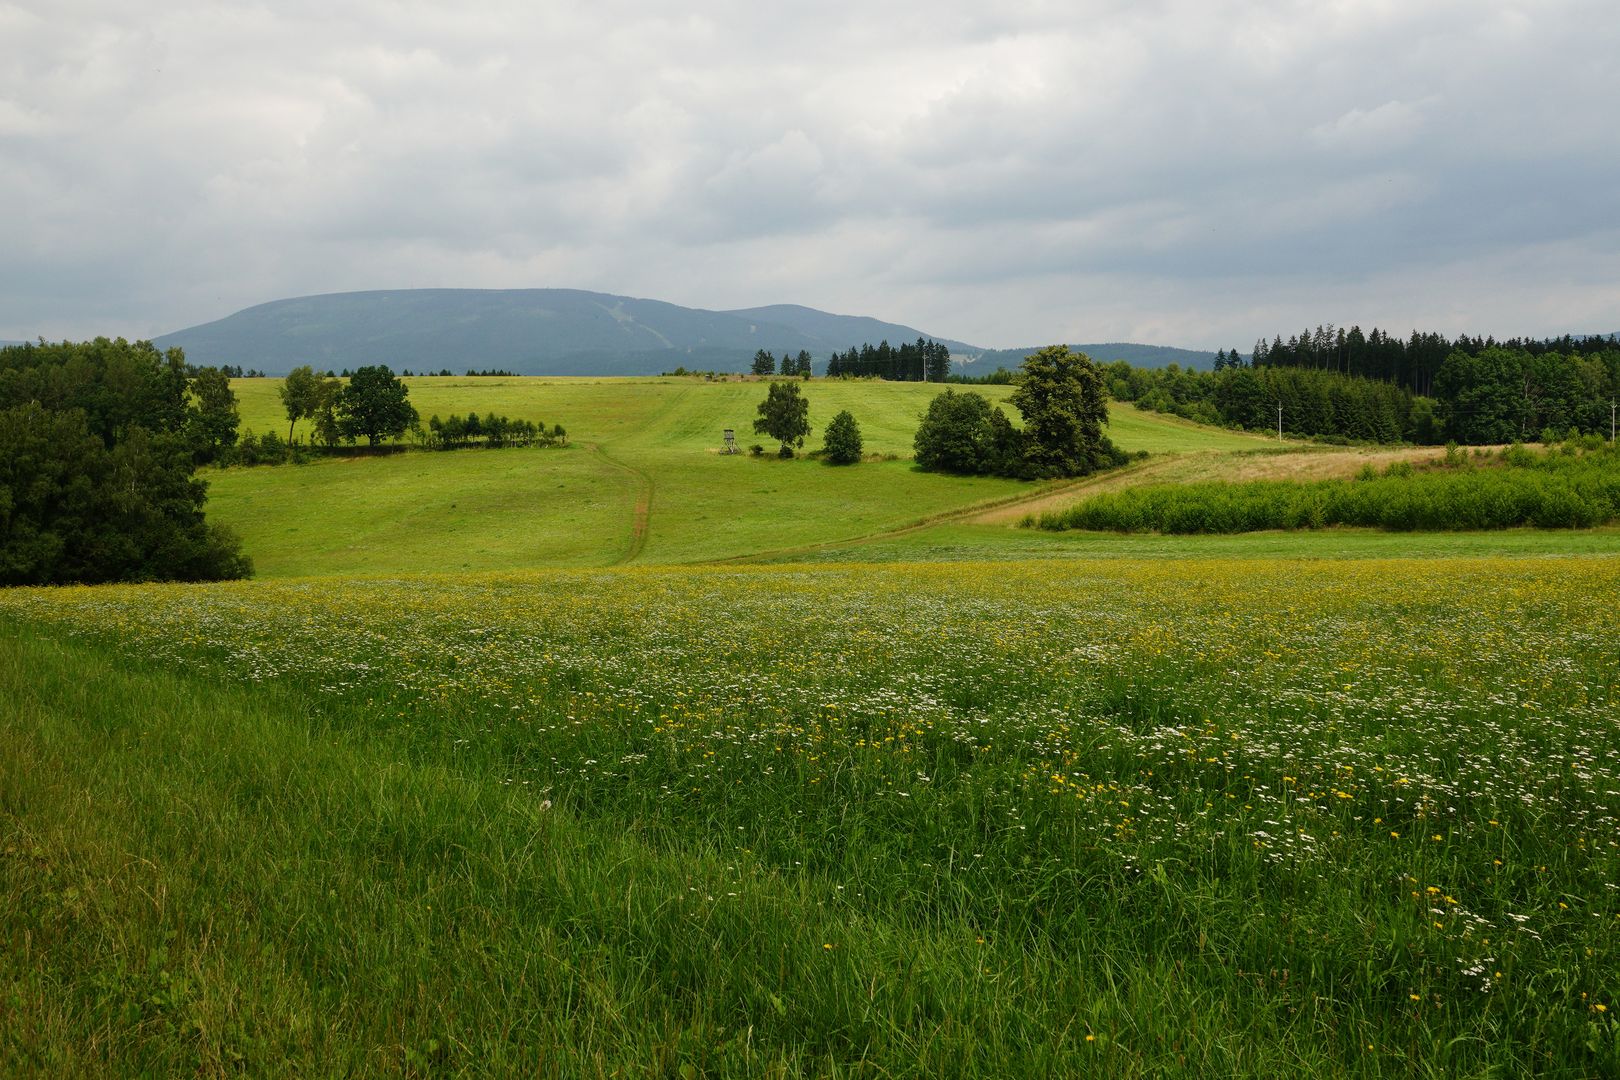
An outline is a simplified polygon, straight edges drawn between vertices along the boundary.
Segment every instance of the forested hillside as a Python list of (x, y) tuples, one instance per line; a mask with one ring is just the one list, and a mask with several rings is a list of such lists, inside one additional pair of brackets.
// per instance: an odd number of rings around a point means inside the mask
[(878, 332), (899, 341), (926, 335), (915, 328), (789, 306), (726, 312), (689, 308), (659, 301), (568, 289), (475, 290), (471, 289), (424, 289), (331, 294), (276, 301), (154, 339), (158, 347), (181, 346), (195, 362), (261, 369), (278, 375), (306, 363), (321, 369), (387, 364), (398, 370), (499, 369), (527, 375), (645, 375), (676, 368), (746, 371), (758, 349), (808, 350), (818, 357)]

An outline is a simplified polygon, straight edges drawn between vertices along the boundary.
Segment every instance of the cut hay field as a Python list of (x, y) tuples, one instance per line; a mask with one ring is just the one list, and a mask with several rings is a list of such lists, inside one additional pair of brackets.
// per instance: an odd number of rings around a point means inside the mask
[(1620, 627), (1615, 560), (1129, 560), (605, 570), (11, 591), (1, 594), (0, 929), (0, 1072), (41, 1074), (906, 1075), (1596, 1076), (1620, 1070)]
[[(726, 425), (748, 442), (761, 384), (685, 380), (412, 379), (423, 415), (490, 411), (567, 427), (568, 448), (416, 452), (210, 472), (209, 516), (240, 531), (262, 577), (239, 583), (0, 589), (0, 1075), (756, 1077), (1045, 1076), (1620, 1076), (1620, 529), (1395, 534), (1346, 529), (1213, 537), (1058, 533), (1013, 527), (1024, 513), (1147, 480), (1353, 473), (1390, 452), (1289, 447), (1114, 405), (1113, 438), (1152, 457), (1094, 481), (1048, 484), (932, 476), (906, 460), (916, 420), (937, 386), (813, 381), (805, 387), (816, 428), (848, 407), (879, 457), (851, 467), (714, 454)], [(285, 433), (272, 379), (237, 382), (247, 426)]]

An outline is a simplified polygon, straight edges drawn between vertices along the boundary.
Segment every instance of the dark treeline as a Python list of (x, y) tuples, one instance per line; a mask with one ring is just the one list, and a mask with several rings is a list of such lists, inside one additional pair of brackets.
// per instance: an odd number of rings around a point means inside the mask
[(779, 365), (774, 353), (761, 349), (756, 354), (751, 366), (751, 373), (760, 376), (769, 376), (777, 374), (807, 378), (812, 377), (812, 356), (806, 351), (801, 349), (796, 356), (790, 356), (785, 349)]
[(1415, 394), (1407, 383), (1307, 364), (1272, 364), (1267, 353), (1258, 367), (1229, 362), (1213, 373), (1180, 368), (1140, 369), (1117, 363), (1106, 368), (1111, 393), (1118, 399), (1199, 421), (1258, 430), (1276, 430), (1280, 405), (1283, 431), (1288, 434), (1378, 442), (1404, 441), (1430, 443), (1452, 440), (1466, 444), (1553, 441), (1575, 434), (1596, 433), (1612, 438), (1620, 395), (1620, 346), (1591, 338), (1569, 353), (1543, 345), (1533, 349), (1500, 345), (1451, 349), (1423, 379), (1433, 396)]
[[(517, 377), (517, 373), (513, 371), (504, 369), (493, 369), (481, 370), (467, 369), (462, 377)], [(401, 377), (453, 377), (454, 373), (449, 368), (443, 368), (436, 372), (428, 371), (414, 373), (408, 368), (401, 371)], [(349, 373), (345, 371), (345, 376)]]
[(1156, 369), (1137, 368), (1118, 360), (1102, 368), (1110, 394), (1117, 400), (1133, 402), (1143, 408), (1177, 415), (1202, 423), (1255, 430), (1277, 430), (1279, 404), (1283, 431), (1289, 435), (1358, 441), (1434, 443), (1441, 440), (1433, 402), (1387, 382), (1314, 369), (1227, 367), (1215, 373), (1174, 366)]
[(544, 424), (492, 414), (481, 417), (475, 411), (466, 416), (452, 415), (443, 421), (436, 414), (429, 419), (424, 439), (426, 445), (440, 449), (454, 449), (475, 446), (490, 448), (520, 447), (533, 445), (546, 446), (566, 445), (567, 434), (562, 425), (557, 424), (548, 429)]
[(0, 585), (246, 577), (251, 568), (232, 533), (204, 522), (205, 484), (193, 476), (197, 466), (228, 454), (237, 440), (237, 404), (223, 370), (189, 366), (179, 348), (160, 352), (149, 343), (100, 338), (90, 342), (29, 344), (0, 349)]
[(874, 346), (869, 343), (850, 348), (847, 353), (834, 352), (829, 359), (826, 373), (830, 377), (872, 377), (896, 381), (917, 381), (944, 382), (951, 373), (951, 354), (948, 346), (919, 337), (915, 343), (904, 343), (897, 347), (892, 346), (885, 340)]
[(1018, 374), (1002, 365), (991, 371), (983, 374), (973, 375), (958, 373), (952, 373), (945, 379), (947, 383), (969, 385), (1014, 385)]
[[(1376, 328), (1366, 334), (1357, 326), (1348, 328), (1320, 325), (1284, 340), (1277, 334), (1269, 344), (1263, 339), (1256, 342), (1250, 363), (1256, 367), (1297, 367), (1319, 369), (1393, 382), (1421, 395), (1435, 396), (1437, 378), (1448, 357), (1457, 352), (1476, 357), (1496, 348), (1538, 357), (1553, 354), (1568, 358), (1596, 358), (1602, 365), (1605, 355), (1620, 357), (1620, 342), (1615, 335), (1564, 336), (1552, 339), (1515, 338), (1499, 341), (1491, 337), (1462, 335), (1452, 340), (1441, 334), (1414, 331), (1404, 339)], [(1224, 358), (1227, 364), (1242, 364), (1235, 350)], [(1612, 371), (1615, 361), (1607, 361)]]

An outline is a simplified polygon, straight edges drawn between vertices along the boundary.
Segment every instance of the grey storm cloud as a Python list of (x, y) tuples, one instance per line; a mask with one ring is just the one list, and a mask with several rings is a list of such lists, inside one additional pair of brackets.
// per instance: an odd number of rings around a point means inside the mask
[(545, 4), (105, 2), (0, 3), (0, 231), (0, 337), (159, 334), (284, 295), (420, 286), (594, 288), (713, 308), (789, 302), (892, 319), (988, 346), (1121, 338), (1216, 348), (1322, 321), (1505, 334), (1620, 330), (1620, 159), (1611, 112), (1620, 95), (1620, 25), (1609, 2), (1547, 2), (1129, 3), (836, 2), (812, 4)]

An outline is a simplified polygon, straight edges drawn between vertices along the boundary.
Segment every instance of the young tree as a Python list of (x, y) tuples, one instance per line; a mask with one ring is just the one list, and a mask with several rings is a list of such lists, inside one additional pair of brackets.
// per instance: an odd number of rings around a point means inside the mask
[(829, 424), (824, 434), (824, 452), (826, 460), (834, 464), (851, 464), (860, 462), (863, 449), (862, 437), (857, 423), (851, 413), (845, 410), (838, 413)]
[(353, 372), (350, 383), (340, 392), (336, 405), (338, 431), (346, 438), (352, 440), (360, 436), (366, 437), (370, 446), (377, 446), (383, 437), (399, 437), (419, 419), (416, 410), (408, 403), (408, 389), (386, 365), (364, 366)]
[(1032, 476), (1083, 476), (1118, 462), (1121, 456), (1101, 430), (1108, 421), (1106, 395), (1100, 371), (1084, 353), (1071, 353), (1065, 344), (1041, 349), (1024, 360), (1016, 388), (1009, 400), (1024, 416), (1025, 461)]
[(328, 392), (326, 381), (309, 365), (303, 365), (289, 372), (278, 390), (289, 420), (288, 443), (292, 442), (296, 422), (301, 419), (313, 419), (322, 405)]
[(803, 398), (798, 384), (790, 382), (773, 382), (769, 388), (767, 398), (758, 405), (759, 418), (754, 421), (754, 429), (757, 434), (765, 434), (781, 443), (780, 457), (793, 457), (793, 446), (802, 446), (810, 430), (808, 419), (808, 402)]

